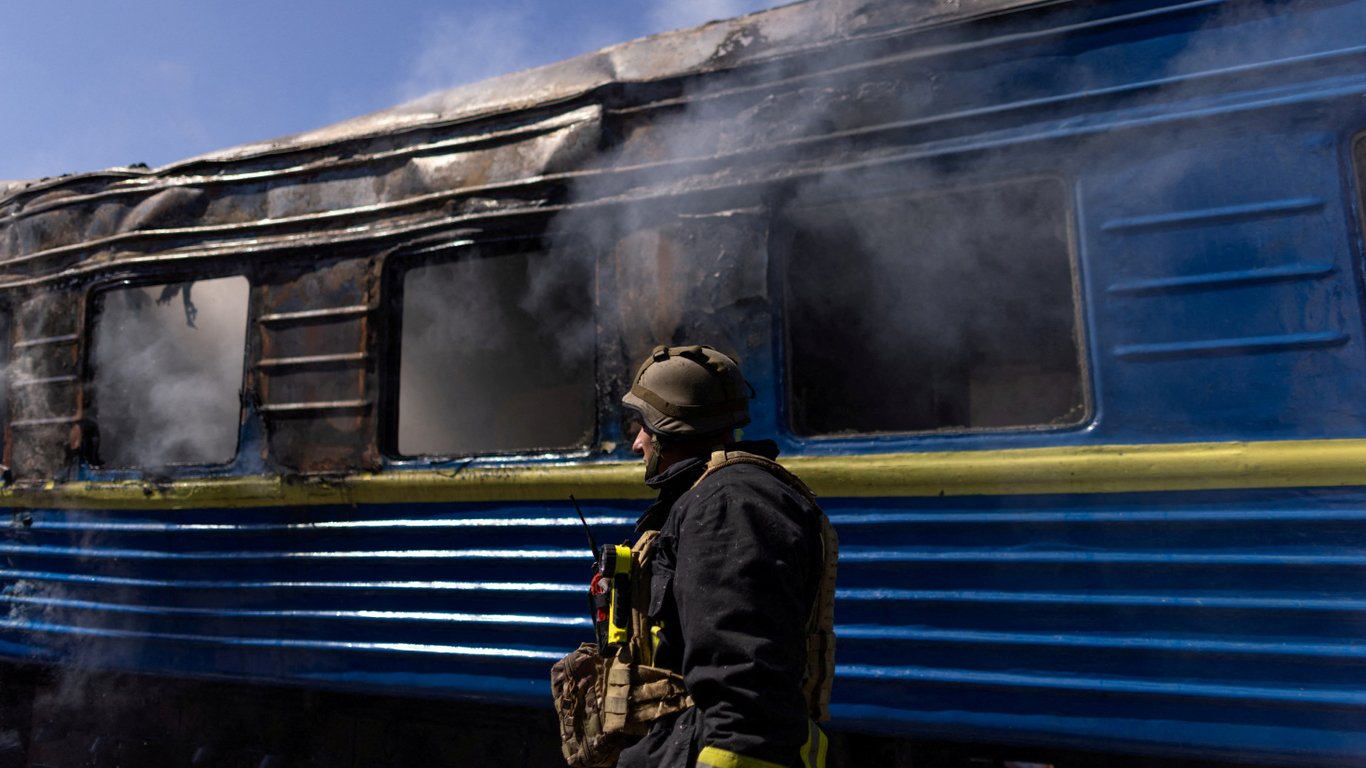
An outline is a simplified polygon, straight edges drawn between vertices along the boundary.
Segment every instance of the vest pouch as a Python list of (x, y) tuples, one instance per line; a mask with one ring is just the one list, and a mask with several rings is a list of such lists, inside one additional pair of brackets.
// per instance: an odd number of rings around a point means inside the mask
[(632, 740), (620, 731), (608, 732), (604, 725), (604, 705), (606, 701), (610, 662), (601, 656), (595, 644), (586, 643), (553, 665), (551, 672), (552, 691), (558, 720), (564, 758), (571, 768), (609, 768), (614, 765), (620, 752)]
[(603, 723), (603, 730), (609, 734), (622, 734), (634, 737), (647, 734), (654, 721), (692, 706), (692, 701), (686, 691), (682, 676), (669, 670), (648, 665), (632, 664), (629, 649), (623, 646), (608, 664)]

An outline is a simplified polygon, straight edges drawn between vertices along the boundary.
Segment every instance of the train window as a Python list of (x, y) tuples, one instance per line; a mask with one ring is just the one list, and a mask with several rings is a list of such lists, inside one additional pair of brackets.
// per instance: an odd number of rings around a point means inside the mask
[(236, 277), (110, 289), (97, 294), (90, 359), (93, 415), (99, 437), (93, 460), (101, 464), (122, 467), (158, 467), (167, 465), (221, 463), (233, 459), (238, 443), (249, 286), (245, 277)]
[(1363, 226), (1366, 226), (1366, 132), (1356, 136), (1353, 147), (1357, 185), (1357, 190)]
[[(11, 342), (10, 338), (11, 322), (11, 315), (8, 308), (0, 308), (0, 371), (6, 375), (0, 376), (0, 432), (3, 436), (4, 448), (8, 449), (9, 431), (9, 393), (14, 381), (19, 375), (17, 371), (11, 370), (10, 362)], [(5, 449), (4, 454), (9, 456), (9, 451)], [(11, 456), (10, 462), (14, 461)]]
[(591, 262), (570, 252), (554, 252), (518, 245), (459, 248), (457, 258), (410, 267), (402, 273), (397, 445), (399, 454), (444, 456), (586, 447), (595, 428), (594, 336)]
[(1010, 428), (1075, 424), (1086, 414), (1065, 186), (1055, 179), (1031, 179), (917, 196), (910, 195), (814, 200), (789, 208), (776, 241), (786, 250), (785, 289), (789, 411), (793, 430), (803, 436)]

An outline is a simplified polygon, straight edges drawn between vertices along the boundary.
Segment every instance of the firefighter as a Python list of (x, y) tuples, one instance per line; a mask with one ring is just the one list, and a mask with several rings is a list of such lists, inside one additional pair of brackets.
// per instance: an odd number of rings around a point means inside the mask
[(808, 488), (775, 462), (778, 447), (770, 440), (738, 442), (739, 428), (749, 423), (750, 389), (733, 359), (709, 346), (659, 347), (641, 365), (623, 401), (641, 427), (632, 447), (645, 461), (646, 482), (659, 496), (637, 522), (637, 536), (657, 531), (642, 569), (648, 589), (649, 664), (680, 676), (690, 706), (654, 720), (643, 737), (620, 753), (618, 768), (782, 768), (824, 765), (827, 740), (815, 723), (825, 718), (833, 666), (833, 600), (836, 547), (834, 532)]

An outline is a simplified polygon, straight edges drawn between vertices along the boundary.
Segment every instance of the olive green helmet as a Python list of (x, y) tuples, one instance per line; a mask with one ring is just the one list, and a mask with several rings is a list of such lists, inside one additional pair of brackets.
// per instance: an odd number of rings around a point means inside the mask
[(748, 403), (751, 390), (733, 359), (709, 346), (683, 346), (669, 347), (661, 345), (655, 348), (636, 373), (631, 389), (622, 399), (624, 405), (638, 414), (646, 431), (661, 437), (686, 439), (712, 436), (750, 423)]

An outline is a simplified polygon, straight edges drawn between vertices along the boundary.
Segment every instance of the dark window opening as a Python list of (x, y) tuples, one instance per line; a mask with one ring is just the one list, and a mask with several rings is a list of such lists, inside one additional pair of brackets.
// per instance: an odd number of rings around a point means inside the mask
[(236, 455), (239, 433), (249, 291), (248, 281), (242, 276), (216, 279), (112, 289), (98, 294), (90, 357), (93, 418), (98, 429), (97, 463), (123, 467), (159, 467), (177, 464), (227, 463)]
[(11, 440), (10, 432), (9, 397), (11, 388), (19, 374), (11, 366), (11, 314), (8, 307), (0, 308), (0, 369), (4, 375), (0, 377), (0, 431), (3, 454), (6, 465), (13, 462), (9, 448)]
[(1366, 230), (1366, 132), (1357, 136), (1353, 145), (1353, 149), (1356, 183), (1359, 207), (1359, 226)]
[(656, 345), (709, 344), (736, 360), (750, 377), (760, 376), (757, 356), (771, 347), (772, 315), (769, 278), (769, 213), (756, 209), (642, 218), (631, 231), (601, 245), (599, 322), (613, 330), (599, 365), (599, 378), (607, 392), (612, 412), (620, 417), (614, 434), (628, 446), (635, 436), (634, 416), (620, 405), (620, 398), (630, 387), (637, 368)]
[(583, 253), (571, 249), (551, 251), (507, 245), (462, 247), (454, 260), (428, 262), (407, 268), (400, 277), (401, 322), (396, 444), (400, 456), (445, 456), (587, 447), (595, 434), (595, 332), (593, 320), (593, 264)]
[(788, 208), (776, 244), (785, 251), (787, 362), (792, 428), (802, 436), (1014, 428), (1076, 424), (1086, 413), (1065, 186), (1056, 179), (1032, 179), (932, 194), (818, 200)]

